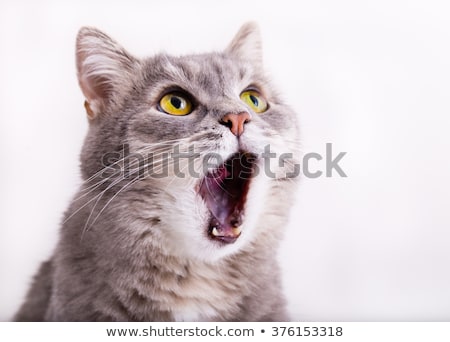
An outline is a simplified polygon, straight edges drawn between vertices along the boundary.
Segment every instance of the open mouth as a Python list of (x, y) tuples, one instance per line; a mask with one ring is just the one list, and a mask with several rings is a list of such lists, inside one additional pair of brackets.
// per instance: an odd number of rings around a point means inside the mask
[(256, 155), (245, 152), (239, 152), (234, 154), (223, 164), (209, 172), (202, 180), (199, 188), (199, 192), (206, 204), (211, 214), (211, 217), (208, 228), (208, 235), (211, 239), (225, 243), (232, 243), (236, 241), (241, 234), (241, 227), (244, 215), (244, 209), (251, 179), (255, 169), (256, 161)]

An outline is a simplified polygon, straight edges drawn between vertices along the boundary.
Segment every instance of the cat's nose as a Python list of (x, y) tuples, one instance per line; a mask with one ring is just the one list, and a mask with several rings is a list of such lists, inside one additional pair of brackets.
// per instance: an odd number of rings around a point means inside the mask
[(233, 134), (238, 137), (244, 132), (244, 125), (252, 120), (249, 113), (247, 112), (242, 112), (237, 114), (231, 113), (227, 114), (222, 117), (219, 122), (224, 125), (228, 127)]

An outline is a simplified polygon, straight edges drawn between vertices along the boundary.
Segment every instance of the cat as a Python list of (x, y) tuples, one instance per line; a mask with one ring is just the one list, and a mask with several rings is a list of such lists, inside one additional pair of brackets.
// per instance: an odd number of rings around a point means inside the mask
[(80, 156), (83, 182), (65, 214), (58, 243), (52, 257), (42, 264), (22, 305), (13, 318), (18, 321), (289, 321), (277, 259), (277, 252), (296, 192), (299, 130), (296, 114), (277, 94), (264, 72), (260, 34), (256, 23), (245, 23), (224, 51), (175, 57), (163, 53), (144, 59), (134, 57), (107, 35), (95, 28), (81, 27), (76, 40), (76, 61), (79, 84), (84, 95), (89, 128)]

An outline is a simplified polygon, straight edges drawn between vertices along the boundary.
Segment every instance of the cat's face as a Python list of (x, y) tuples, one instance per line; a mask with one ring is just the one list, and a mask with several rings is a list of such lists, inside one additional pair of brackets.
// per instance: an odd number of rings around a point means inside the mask
[[(82, 171), (86, 180), (106, 166), (110, 168), (119, 167), (120, 172), (106, 181), (103, 195), (109, 197), (112, 208), (120, 208), (128, 213), (123, 216), (134, 229), (149, 230), (168, 254), (205, 260), (215, 260), (238, 251), (253, 241), (267, 229), (279, 229), (283, 227), (267, 227), (261, 221), (273, 208), (268, 207), (275, 198), (277, 184), (292, 175), (297, 155), (297, 126), (296, 115), (282, 103), (265, 77), (262, 68), (258, 30), (252, 25), (245, 25), (224, 52), (178, 57), (159, 55), (143, 60), (134, 58), (104, 34), (94, 29), (81, 29), (77, 43), (77, 61), (79, 81), (87, 100), (86, 108), (90, 119), (90, 129), (82, 155)], [(105, 155), (124, 150), (120, 156), (121, 160), (108, 161)]]

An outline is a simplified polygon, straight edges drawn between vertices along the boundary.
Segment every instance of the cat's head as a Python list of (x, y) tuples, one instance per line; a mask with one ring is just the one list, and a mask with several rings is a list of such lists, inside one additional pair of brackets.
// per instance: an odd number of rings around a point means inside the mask
[(266, 77), (263, 69), (261, 43), (258, 28), (253, 24), (245, 24), (223, 52), (176, 57), (162, 54), (138, 60), (105, 34), (93, 28), (81, 28), (77, 40), (77, 66), (79, 82), (86, 100), (85, 106), (90, 122), (90, 128), (82, 153), (82, 173), (86, 182), (102, 183), (95, 195), (103, 197), (104, 207), (97, 208), (98, 223), (109, 209), (120, 212), (129, 229), (148, 230), (168, 254), (212, 260), (237, 252), (271, 230), (283, 229), (269, 219), (286, 213), (282, 210), (277, 213), (277, 205), (290, 206), (288, 194), (290, 181), (296, 174), (295, 164), (298, 151), (298, 131), (296, 115), (280, 98)]

